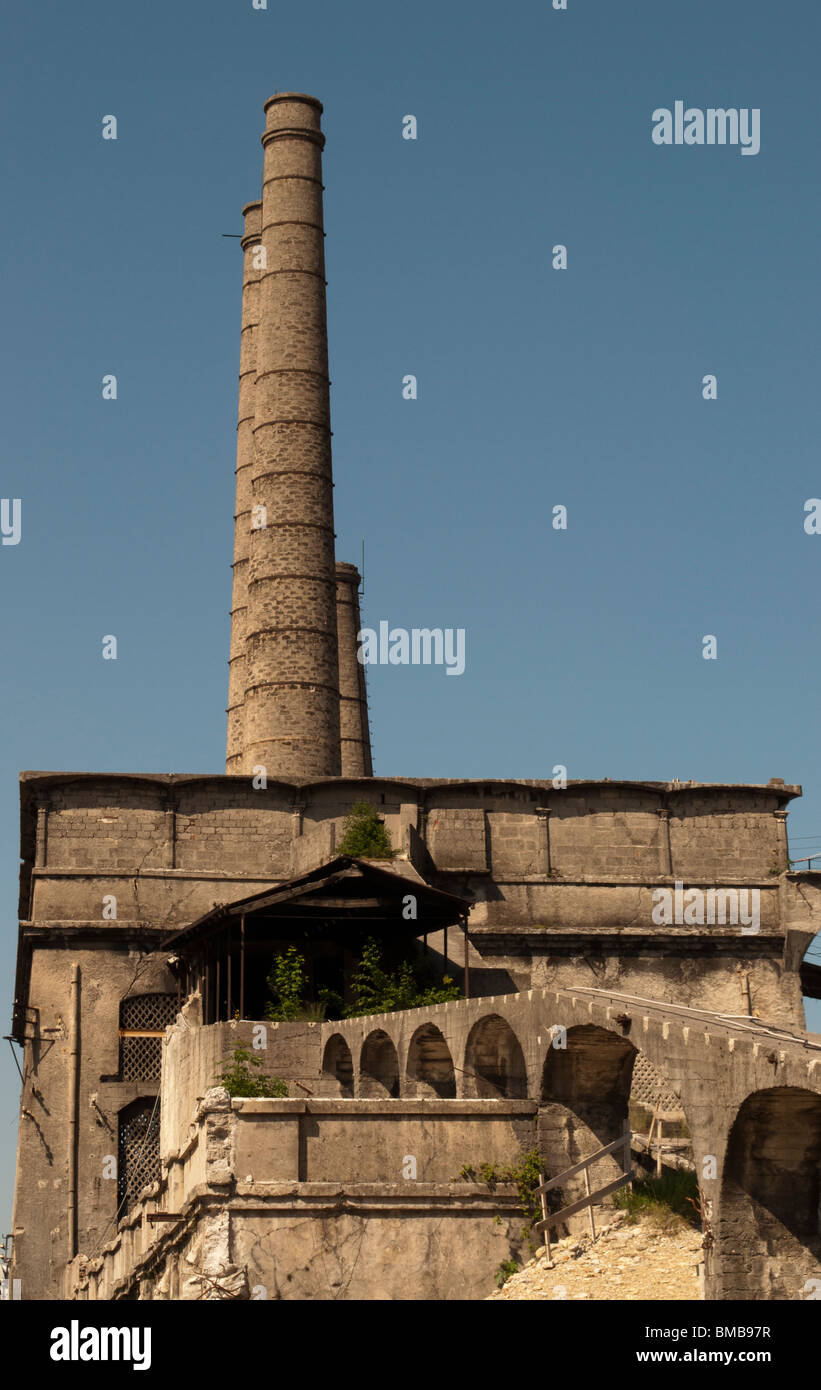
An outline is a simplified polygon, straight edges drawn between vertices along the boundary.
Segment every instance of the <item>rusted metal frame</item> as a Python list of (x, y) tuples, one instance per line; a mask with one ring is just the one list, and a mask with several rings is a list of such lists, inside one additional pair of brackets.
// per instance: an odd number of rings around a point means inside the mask
[(470, 977), (469, 954), (469, 945), (467, 923), (467, 916), (463, 915), (460, 919), (464, 936), (464, 986), (466, 999), (470, 999)]
[(232, 1001), (232, 926), (230, 921), (227, 932), (227, 1019), (230, 1021), (232, 1015), (231, 1011)]
[(245, 1019), (245, 915), (243, 914), (240, 919), (240, 1018)]

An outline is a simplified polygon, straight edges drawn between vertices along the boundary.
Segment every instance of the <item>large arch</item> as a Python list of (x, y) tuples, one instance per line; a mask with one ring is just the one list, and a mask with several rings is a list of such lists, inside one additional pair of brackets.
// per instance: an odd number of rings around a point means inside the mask
[[(554, 1176), (620, 1137), (628, 1126), (628, 1107), (633, 1067), (638, 1050), (625, 1036), (596, 1025), (579, 1025), (568, 1029), (565, 1036), (557, 1035), (547, 1052), (543, 1070), (539, 1117), (539, 1146), (547, 1171)], [(618, 1152), (600, 1160), (589, 1171), (591, 1189), (596, 1189), (616, 1179), (622, 1171), (622, 1154)], [(579, 1173), (561, 1189), (565, 1205), (585, 1195), (585, 1174)], [(587, 1213), (568, 1220), (572, 1231), (588, 1221)]]
[(363, 1098), (397, 1098), (399, 1094), (399, 1069), (396, 1049), (389, 1035), (384, 1030), (378, 1029), (368, 1035), (361, 1049), (359, 1071), (359, 1096)]
[(466, 1044), (464, 1070), (465, 1096), (470, 1097), (497, 1098), (501, 1097), (523, 1099), (527, 1097), (527, 1074), (523, 1052), (518, 1039), (507, 1021), (498, 1014), (490, 1014), (478, 1020), (471, 1030)]
[[(797, 1300), (808, 1297), (807, 1282), (821, 1279), (821, 1095), (795, 1087), (776, 1087), (751, 1093), (741, 1105), (731, 1129), (723, 1172), (714, 1262), (720, 1287), (712, 1295), (725, 1299), (770, 1300)], [(816, 1298), (821, 1290), (820, 1282), (814, 1286)]]
[(349, 1098), (354, 1096), (354, 1073), (352, 1055), (348, 1044), (343, 1036), (337, 1033), (329, 1038), (324, 1049), (322, 1070), (323, 1093)]
[(442, 1032), (432, 1022), (421, 1026), (413, 1033), (408, 1052), (406, 1074), (408, 1095), (456, 1098), (455, 1070), (451, 1054)]

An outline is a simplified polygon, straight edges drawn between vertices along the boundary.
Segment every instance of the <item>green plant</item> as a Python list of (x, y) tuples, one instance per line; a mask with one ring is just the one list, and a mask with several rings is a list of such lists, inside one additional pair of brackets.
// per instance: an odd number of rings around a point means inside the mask
[(262, 1062), (242, 1045), (237, 1045), (224, 1063), (227, 1068), (220, 1077), (220, 1081), (232, 1097), (250, 1097), (255, 1098), (278, 1097), (288, 1097), (288, 1084), (283, 1079), (261, 1075), (255, 1075), (251, 1068), (261, 1069)]
[(520, 1153), (518, 1161), (511, 1164), (483, 1163), (476, 1169), (470, 1164), (463, 1164), (455, 1180), (486, 1183), (493, 1191), (498, 1183), (515, 1185), (519, 1194), (520, 1204), (527, 1223), (522, 1236), (527, 1236), (535, 1223), (541, 1219), (541, 1201), (535, 1189), (541, 1184), (541, 1159), (538, 1148), (534, 1147)]
[(388, 832), (376, 809), (368, 802), (363, 800), (355, 803), (345, 819), (342, 839), (337, 848), (337, 853), (359, 858), (388, 859), (394, 858), (398, 851), (393, 849)]
[(403, 961), (393, 972), (384, 968), (380, 946), (374, 938), (369, 938), (364, 944), (362, 956), (352, 976), (351, 987), (355, 1002), (344, 1009), (344, 1016), (349, 1017), (384, 1013), (442, 1003), (459, 997), (459, 989), (447, 975), (443, 977), (441, 983), (435, 983), (430, 965), (420, 956), (411, 961)]
[(503, 1287), (509, 1278), (518, 1272), (519, 1268), (518, 1262), (514, 1259), (511, 1259), (501, 1262), (496, 1272), (495, 1281), (499, 1288)]
[(632, 1190), (623, 1189), (615, 1194), (614, 1206), (625, 1213), (628, 1224), (634, 1224), (641, 1219), (646, 1219), (662, 1230), (672, 1233), (686, 1223), (701, 1228), (699, 1188), (695, 1173), (683, 1170), (673, 1170), (663, 1173), (660, 1178), (650, 1177), (633, 1183)]
[(274, 1001), (266, 1006), (266, 1017), (273, 1021), (293, 1021), (303, 1016), (304, 1005), (302, 1001), (306, 992), (308, 977), (305, 959), (293, 944), (274, 957), (271, 970), (267, 978), (267, 984)]
[(338, 992), (323, 986), (318, 991), (319, 1006), (323, 1009), (323, 1017), (329, 1019), (338, 1019), (344, 1016), (344, 1000)]

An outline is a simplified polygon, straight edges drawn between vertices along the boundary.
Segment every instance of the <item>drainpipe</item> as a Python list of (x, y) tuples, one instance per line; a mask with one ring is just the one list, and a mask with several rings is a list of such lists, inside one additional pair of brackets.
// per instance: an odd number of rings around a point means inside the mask
[(77, 1150), (79, 1062), (80, 1044), (80, 965), (73, 962), (70, 989), (70, 1011), (69, 1082), (68, 1090), (69, 1104), (68, 1191), (68, 1230), (69, 1260), (77, 1255)]

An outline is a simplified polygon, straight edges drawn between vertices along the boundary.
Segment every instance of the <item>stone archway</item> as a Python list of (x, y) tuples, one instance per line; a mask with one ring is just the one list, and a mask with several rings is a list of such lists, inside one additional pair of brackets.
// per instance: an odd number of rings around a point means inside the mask
[(471, 1030), (466, 1045), (464, 1070), (465, 1096), (470, 1097), (523, 1099), (527, 1097), (527, 1075), (523, 1052), (518, 1039), (507, 1021), (499, 1015), (491, 1014), (477, 1021)]
[(713, 1269), (715, 1282), (720, 1285), (710, 1296), (725, 1299), (762, 1300), (798, 1300), (821, 1293), (821, 1095), (794, 1087), (776, 1087), (752, 1093), (742, 1104), (731, 1129), (723, 1173)]
[[(578, 1025), (567, 1030), (566, 1037), (556, 1037), (557, 1046), (550, 1045), (544, 1062), (539, 1117), (539, 1146), (547, 1171), (554, 1176), (620, 1137), (628, 1126), (628, 1107), (633, 1067), (638, 1050), (626, 1037), (595, 1025)], [(590, 1171), (590, 1183), (594, 1190), (616, 1179), (622, 1172), (622, 1156), (619, 1152), (601, 1159)], [(583, 1196), (586, 1191), (584, 1173), (579, 1173), (568, 1181), (562, 1192), (565, 1206)], [(587, 1213), (569, 1219), (571, 1231), (587, 1223)]]
[(414, 1033), (409, 1046), (406, 1072), (407, 1080), (407, 1094), (418, 1096), (435, 1096), (443, 1098), (456, 1098), (455, 1072), (452, 1056), (442, 1033), (435, 1025), (428, 1023), (417, 1029)]
[(351, 1098), (354, 1094), (354, 1073), (352, 1055), (349, 1047), (342, 1034), (333, 1034), (326, 1044), (323, 1057), (322, 1071), (323, 1093)]
[(363, 1098), (396, 1098), (400, 1095), (399, 1084), (399, 1072), (397, 1052), (393, 1042), (384, 1030), (377, 1029), (366, 1037), (360, 1056), (359, 1077), (359, 1096)]

